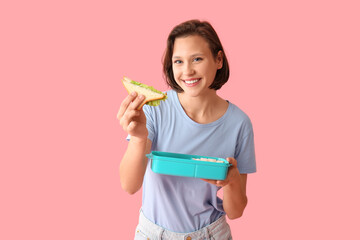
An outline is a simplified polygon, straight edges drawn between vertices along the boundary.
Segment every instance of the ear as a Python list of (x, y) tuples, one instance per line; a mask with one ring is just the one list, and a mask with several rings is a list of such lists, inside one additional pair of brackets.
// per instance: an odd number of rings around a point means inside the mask
[(223, 65), (223, 52), (220, 50), (217, 55), (216, 60), (217, 65), (217, 69), (221, 69)]

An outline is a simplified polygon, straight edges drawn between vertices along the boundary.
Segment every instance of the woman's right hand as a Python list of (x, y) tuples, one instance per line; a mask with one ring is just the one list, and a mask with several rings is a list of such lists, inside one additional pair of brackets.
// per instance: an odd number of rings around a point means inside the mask
[(136, 110), (144, 100), (144, 96), (139, 94), (139, 97), (135, 91), (126, 97), (121, 104), (120, 108), (117, 115), (117, 119), (119, 120), (120, 124), (124, 130), (132, 137), (137, 138), (140, 140), (146, 140), (148, 136), (148, 131), (146, 125), (146, 117), (144, 113), (142, 107), (140, 110)]

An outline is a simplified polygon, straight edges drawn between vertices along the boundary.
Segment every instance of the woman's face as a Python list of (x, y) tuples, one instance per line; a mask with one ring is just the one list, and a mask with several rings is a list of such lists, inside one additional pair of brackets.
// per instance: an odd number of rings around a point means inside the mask
[(208, 44), (205, 39), (197, 35), (190, 35), (190, 36), (175, 38), (172, 60), (172, 67), (175, 79), (178, 85), (183, 89), (185, 94), (189, 94), (191, 96), (196, 96), (208, 93), (215, 90), (208, 88), (213, 83), (217, 70), (222, 67), (222, 54), (220, 51), (215, 59), (214, 58)]

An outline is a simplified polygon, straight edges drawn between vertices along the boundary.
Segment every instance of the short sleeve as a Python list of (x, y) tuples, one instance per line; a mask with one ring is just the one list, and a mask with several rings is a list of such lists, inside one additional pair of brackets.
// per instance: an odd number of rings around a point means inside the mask
[(150, 139), (153, 143), (154, 141), (156, 129), (155, 124), (155, 115), (154, 108), (150, 106), (146, 105), (144, 105), (143, 108), (146, 118), (146, 124), (148, 131), (148, 139)]
[(256, 161), (255, 156), (254, 135), (252, 125), (250, 121), (248, 121), (245, 125), (243, 130), (242, 131), (243, 134), (239, 134), (238, 142), (237, 143), (235, 155), (235, 159), (237, 160), (237, 165), (240, 173), (252, 173), (256, 172)]

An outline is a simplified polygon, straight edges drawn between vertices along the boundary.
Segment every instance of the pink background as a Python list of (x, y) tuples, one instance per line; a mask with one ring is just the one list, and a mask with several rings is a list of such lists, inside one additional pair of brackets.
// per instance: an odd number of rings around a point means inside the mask
[(201, 1), (33, 1), (1, 1), (0, 6), (0, 105), (1, 109), (0, 140), (0, 188), (0, 239), (77, 239), (96, 240), (132, 239), (140, 208), (141, 194), (127, 195), (120, 187), (118, 168), (121, 157), (126, 145), (125, 136), (116, 119), (117, 110), (126, 93), (119, 81), (124, 75), (163, 90), (167, 89), (162, 78), (161, 61), (167, 36), (172, 27), (185, 20), (196, 18), (210, 21), (218, 32), (230, 61), (231, 77), (219, 94), (242, 108), (252, 119), (255, 135), (258, 172), (249, 176), (248, 185), (249, 203), (242, 218), (230, 222), (235, 239), (360, 239), (359, 229), (359, 142), (360, 18), (358, 1)]

